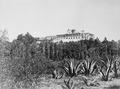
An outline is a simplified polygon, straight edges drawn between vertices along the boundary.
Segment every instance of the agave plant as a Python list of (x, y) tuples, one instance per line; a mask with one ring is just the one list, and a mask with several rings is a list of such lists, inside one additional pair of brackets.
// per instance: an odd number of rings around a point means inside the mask
[(59, 67), (60, 64), (61, 66), (61, 62), (53, 62), (53, 67), (51, 71), (52, 77), (52, 78), (59, 79), (63, 77), (63, 72), (61, 75), (60, 73), (62, 72)]
[(63, 77), (63, 73), (62, 75), (59, 75), (59, 71), (60, 70), (56, 69), (54, 70), (53, 70), (52, 74), (52, 78), (59, 79)]
[(78, 75), (79, 70), (80, 72), (80, 67), (82, 64), (82, 62), (80, 60), (75, 66), (75, 60), (73, 59), (69, 60), (71, 61), (64, 60), (67, 65), (68, 66), (60, 66), (60, 68), (62, 68), (68, 76), (72, 77), (71, 78)]
[(75, 85), (71, 79), (70, 77), (68, 80), (64, 80), (65, 87), (64, 85), (61, 85), (63, 89), (75, 89)]
[(113, 62), (112, 58), (108, 58), (108, 56), (106, 56), (107, 60), (107, 62), (106, 62), (102, 60), (101, 59), (101, 63), (104, 65), (102, 66), (97, 67), (99, 68), (99, 72), (102, 74), (102, 78), (104, 81), (108, 81), (110, 71), (112, 67), (112, 62)]
[(117, 56), (113, 63), (113, 67), (114, 77), (117, 78), (118, 78), (118, 70), (120, 65), (120, 61), (118, 57)]
[(88, 86), (88, 82), (87, 78), (86, 78), (82, 76), (78, 76), (78, 79), (83, 81), (86, 85), (87, 86)]
[(87, 57), (85, 58), (87, 59), (83, 60), (81, 73), (86, 75), (87, 76), (88, 76), (94, 72), (96, 68), (95, 69), (96, 65), (96, 60), (93, 60)]
[(118, 70), (117, 65), (117, 61), (114, 61), (113, 68), (114, 73), (114, 77), (117, 78), (118, 76)]

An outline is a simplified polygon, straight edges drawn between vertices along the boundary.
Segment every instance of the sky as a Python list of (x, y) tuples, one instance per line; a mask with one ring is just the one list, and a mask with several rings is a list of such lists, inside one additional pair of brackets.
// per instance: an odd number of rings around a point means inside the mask
[(24, 34), (28, 32), (33, 36), (36, 37), (42, 37), (61, 34), (67, 33), (67, 29), (75, 29), (79, 32), (80, 32), (85, 29), (85, 32), (89, 32), (93, 34), (101, 40), (103, 40), (105, 36), (109, 40), (116, 40), (114, 41), (120, 40), (120, 0), (0, 0), (0, 30), (2, 30), (6, 29), (8, 32), (8, 36), (11, 42), (14, 38), (15, 40), (19, 34)]

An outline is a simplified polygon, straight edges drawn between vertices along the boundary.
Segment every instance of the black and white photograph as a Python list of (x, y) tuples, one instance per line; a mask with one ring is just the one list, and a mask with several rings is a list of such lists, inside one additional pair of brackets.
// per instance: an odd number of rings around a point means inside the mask
[(120, 89), (120, 0), (0, 0), (0, 89)]

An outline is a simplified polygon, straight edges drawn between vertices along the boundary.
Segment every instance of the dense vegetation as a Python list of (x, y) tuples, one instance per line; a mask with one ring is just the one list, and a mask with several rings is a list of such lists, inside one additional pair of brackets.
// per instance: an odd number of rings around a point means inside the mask
[(106, 38), (102, 41), (101, 42), (98, 38), (94, 39), (90, 39), (82, 40), (74, 42), (53, 42), (50, 40), (44, 40), (39, 43), (38, 44), (38, 40), (28, 33), (27, 32), (24, 36), (23, 34), (18, 35), (17, 39), (16, 39), (11, 42), (9, 42), (5, 32), (4, 30), (0, 38), (0, 59), (1, 57), (0, 64), (0, 71), (2, 76), (6, 76), (13, 79), (16, 82), (25, 81), (29, 81), (33, 82), (43, 74), (51, 74), (53, 78), (60, 78), (58, 72), (61, 72), (61, 74), (66, 76), (73, 77), (77, 76), (81, 74), (82, 75), (88, 76), (96, 73), (100, 73), (103, 75), (102, 79), (106, 81), (108, 81), (110, 71), (113, 70), (114, 72), (115, 77), (118, 77), (119, 62), (120, 61), (116, 59), (120, 56), (120, 41), (116, 42), (114, 40), (110, 41), (106, 40), (108, 39)]

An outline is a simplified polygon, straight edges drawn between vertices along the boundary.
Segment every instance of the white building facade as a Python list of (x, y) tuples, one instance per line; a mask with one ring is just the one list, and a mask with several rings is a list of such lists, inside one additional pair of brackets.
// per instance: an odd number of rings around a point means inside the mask
[(44, 39), (48, 40), (52, 40), (53, 42), (57, 42), (64, 41), (62, 42), (76, 41), (88, 39), (93, 38), (94, 40), (94, 34), (89, 33), (85, 33), (83, 30), (80, 34), (80, 32), (76, 32), (76, 30), (75, 29), (69, 30), (69, 28), (66, 34), (62, 34), (54, 36), (49, 36), (41, 38), (40, 39), (40, 40), (44, 40)]

